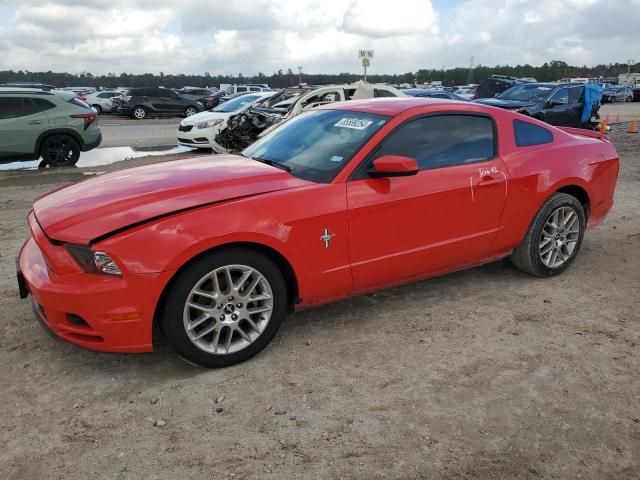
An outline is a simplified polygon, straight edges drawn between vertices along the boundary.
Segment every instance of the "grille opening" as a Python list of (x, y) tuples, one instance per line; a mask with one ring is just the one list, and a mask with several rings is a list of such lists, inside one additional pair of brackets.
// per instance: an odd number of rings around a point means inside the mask
[(75, 314), (67, 313), (66, 316), (68, 322), (74, 325), (88, 327), (88, 325), (86, 321), (81, 317)]

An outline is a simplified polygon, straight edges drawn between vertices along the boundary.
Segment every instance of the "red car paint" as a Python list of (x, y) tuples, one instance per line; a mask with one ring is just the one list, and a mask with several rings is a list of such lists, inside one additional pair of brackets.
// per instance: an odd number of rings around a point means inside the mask
[[(588, 226), (601, 222), (612, 206), (618, 171), (618, 157), (614, 146), (602, 135), (539, 124), (552, 131), (554, 139), (550, 144), (522, 148), (515, 146), (513, 120), (526, 118), (510, 111), (472, 103), (413, 98), (352, 101), (321, 108), (377, 113), (391, 117), (328, 185), (299, 179), (279, 169), (237, 156), (213, 156), (158, 164), (119, 171), (61, 189), (37, 200), (29, 217), (31, 236), (20, 252), (19, 263), (40, 318), (57, 336), (94, 350), (139, 352), (152, 350), (153, 323), (164, 290), (180, 267), (201, 253), (230, 244), (240, 243), (271, 252), (291, 268), (298, 299), (298, 309), (507, 257), (522, 240), (534, 216), (546, 199), (559, 190), (582, 191), (588, 198)], [(418, 172), (412, 176), (351, 180), (349, 176), (382, 139), (401, 123), (413, 117), (445, 111), (489, 114), (496, 124), (498, 155), (488, 161)], [(122, 277), (84, 272), (62, 244), (91, 245), (92, 250), (106, 252), (122, 268)], [(67, 316), (70, 312), (83, 317), (89, 326), (74, 326)], [(320, 238), (326, 227), (334, 235), (328, 249)]]

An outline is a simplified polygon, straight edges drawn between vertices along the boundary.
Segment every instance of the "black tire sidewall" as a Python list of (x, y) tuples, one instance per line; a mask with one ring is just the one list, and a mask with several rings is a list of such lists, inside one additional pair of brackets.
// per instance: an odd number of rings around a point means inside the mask
[[(52, 167), (67, 166), (72, 166), (76, 164), (79, 159), (81, 151), (79, 143), (70, 135), (57, 134), (47, 137), (42, 143), (40, 149), (40, 154), (44, 162), (48, 165)], [(72, 159), (66, 162), (59, 164), (49, 162), (47, 158), (45, 153), (48, 147), (52, 142), (61, 140), (63, 139), (68, 141), (72, 147), (73, 154), (72, 155)]]
[[(538, 275), (547, 277), (557, 275), (565, 271), (575, 260), (580, 250), (583, 240), (586, 227), (586, 219), (584, 210), (580, 202), (574, 197), (570, 195), (560, 193), (554, 195), (543, 205), (530, 228), (533, 229), (530, 244), (528, 246), (533, 268)], [(551, 268), (545, 265), (539, 255), (539, 243), (543, 228), (550, 215), (557, 209), (563, 207), (570, 207), (578, 216), (578, 220), (580, 223), (580, 230), (577, 244), (570, 258), (562, 265), (556, 268)]]
[[(244, 361), (254, 356), (267, 346), (278, 330), (288, 311), (287, 289), (282, 274), (274, 263), (268, 257), (252, 250), (240, 248), (229, 248), (202, 255), (183, 268), (174, 279), (164, 303), (160, 320), (163, 332), (170, 344), (179, 355), (189, 362), (207, 368), (218, 368), (230, 366)], [(271, 318), (265, 330), (252, 344), (240, 351), (226, 355), (215, 355), (206, 353), (193, 344), (185, 332), (183, 321), (183, 309), (189, 293), (193, 287), (204, 275), (221, 266), (235, 264), (247, 265), (259, 271), (269, 282), (273, 295), (273, 309)]]
[(92, 105), (92, 107), (96, 110), (97, 114), (101, 114), (102, 112), (102, 107), (99, 105)]

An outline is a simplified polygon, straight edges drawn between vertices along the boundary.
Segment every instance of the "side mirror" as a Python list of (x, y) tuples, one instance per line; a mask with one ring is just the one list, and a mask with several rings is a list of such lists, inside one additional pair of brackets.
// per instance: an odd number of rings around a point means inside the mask
[(417, 174), (419, 170), (417, 162), (415, 159), (409, 157), (396, 155), (384, 155), (373, 161), (372, 168), (368, 172), (369, 176), (375, 178), (409, 176)]

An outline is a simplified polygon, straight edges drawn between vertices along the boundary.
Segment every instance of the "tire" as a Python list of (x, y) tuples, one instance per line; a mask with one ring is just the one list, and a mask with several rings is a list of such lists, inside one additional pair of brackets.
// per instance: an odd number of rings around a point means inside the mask
[(42, 163), (51, 167), (72, 166), (76, 164), (80, 156), (81, 149), (79, 144), (74, 138), (69, 135), (59, 134), (48, 136), (42, 143), (40, 149), (40, 154), (42, 158)]
[[(583, 239), (586, 226), (586, 218), (583, 206), (575, 197), (564, 193), (555, 193), (540, 209), (534, 218), (523, 241), (513, 252), (511, 258), (513, 264), (522, 271), (537, 277), (547, 277), (557, 275), (566, 270), (574, 261), (580, 249)], [(557, 212), (556, 223), (562, 223), (562, 218), (566, 219), (565, 225), (559, 231), (555, 231), (547, 222), (553, 222), (553, 216)], [(554, 262), (554, 254), (558, 256)], [(552, 253), (548, 253), (550, 247)], [(575, 215), (575, 219), (570, 213)]]
[(99, 105), (92, 105), (92, 106), (97, 112), (97, 114), (102, 114), (102, 107)]
[(132, 111), (132, 118), (136, 119), (137, 120), (142, 120), (146, 118), (147, 116), (147, 112), (145, 108), (141, 106), (136, 106)]
[(197, 109), (195, 107), (189, 106), (191, 107), (187, 107), (184, 112), (185, 117), (188, 117), (196, 114), (197, 113), (198, 113)]
[[(230, 366), (244, 361), (256, 355), (271, 341), (288, 312), (287, 288), (282, 274), (276, 265), (267, 257), (250, 249), (238, 248), (230, 248), (205, 254), (197, 259), (177, 274), (162, 306), (160, 318), (161, 326), (168, 342), (179, 355), (189, 362), (207, 368), (218, 368)], [(227, 271), (236, 286), (247, 288), (254, 286), (249, 293), (229, 289)], [(251, 275), (240, 285), (240, 279), (251, 269)], [(261, 299), (257, 301), (247, 301), (248, 296)], [(202, 297), (196, 291), (209, 294)], [(212, 282), (213, 274), (217, 279), (217, 283)], [(253, 313), (249, 309), (262, 311)]]

